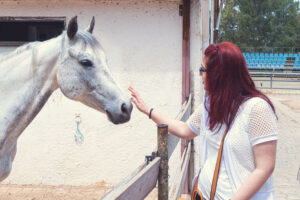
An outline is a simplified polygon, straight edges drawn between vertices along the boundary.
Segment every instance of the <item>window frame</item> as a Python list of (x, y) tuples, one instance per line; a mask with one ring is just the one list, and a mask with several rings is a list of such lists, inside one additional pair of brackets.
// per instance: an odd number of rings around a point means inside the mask
[[(45, 23), (50, 22), (63, 22), (63, 26), (65, 30), (66, 27), (66, 18), (65, 16), (51, 17), (37, 17), (23, 16), (25, 17), (20, 16), (16, 17), (12, 16), (8, 16), (4, 17), (0, 17), (0, 23), (3, 22), (41, 22)], [(0, 46), (20, 46), (24, 44), (33, 41), (0, 41)]]

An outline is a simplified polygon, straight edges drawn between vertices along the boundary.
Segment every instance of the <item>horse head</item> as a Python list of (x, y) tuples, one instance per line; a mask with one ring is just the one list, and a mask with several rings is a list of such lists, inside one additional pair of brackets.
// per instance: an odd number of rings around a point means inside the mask
[(101, 112), (106, 113), (110, 121), (116, 124), (123, 123), (129, 121), (132, 109), (132, 104), (129, 97), (123, 93), (114, 80), (108, 67), (105, 53), (99, 42), (93, 34), (94, 25), (95, 21), (93, 16), (90, 26), (85, 30), (78, 30), (77, 17), (73, 17), (69, 23), (63, 41), (63, 45), (61, 57), (58, 62), (57, 79), (58, 86), (64, 95), (69, 98), (80, 102)]

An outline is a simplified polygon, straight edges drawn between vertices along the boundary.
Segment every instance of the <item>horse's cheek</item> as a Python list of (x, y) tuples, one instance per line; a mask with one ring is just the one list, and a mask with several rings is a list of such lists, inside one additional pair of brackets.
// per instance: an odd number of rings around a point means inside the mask
[(64, 95), (69, 98), (75, 100), (80, 99), (84, 92), (84, 87), (82, 83), (82, 81), (80, 81), (80, 77), (78, 73), (74, 70), (70, 70), (71, 68), (64, 66), (60, 66), (57, 75), (57, 79), (59, 87)]

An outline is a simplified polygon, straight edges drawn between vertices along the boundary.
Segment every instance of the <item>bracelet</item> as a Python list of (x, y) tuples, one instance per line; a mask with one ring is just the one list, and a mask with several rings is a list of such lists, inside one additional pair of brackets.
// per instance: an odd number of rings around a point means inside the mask
[(155, 109), (151, 108), (149, 114), (149, 119), (151, 119), (151, 115), (153, 110)]

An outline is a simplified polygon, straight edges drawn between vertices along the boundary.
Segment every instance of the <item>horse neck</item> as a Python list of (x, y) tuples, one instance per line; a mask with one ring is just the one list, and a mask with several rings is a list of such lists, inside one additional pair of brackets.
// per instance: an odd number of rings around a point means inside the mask
[(4, 133), (18, 137), (38, 113), (54, 90), (58, 87), (56, 80), (56, 64), (59, 59), (62, 49), (63, 36), (59, 36), (59, 37), (40, 43), (32, 48), (16, 54), (16, 56), (12, 56), (0, 63), (1, 68), (0, 79), (2, 84), (0, 84), (0, 96), (1, 94), (0, 104), (3, 112), (0, 113), (0, 123), (6, 121), (0, 127), (0, 131), (4, 131)]

